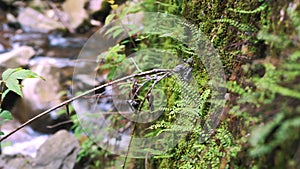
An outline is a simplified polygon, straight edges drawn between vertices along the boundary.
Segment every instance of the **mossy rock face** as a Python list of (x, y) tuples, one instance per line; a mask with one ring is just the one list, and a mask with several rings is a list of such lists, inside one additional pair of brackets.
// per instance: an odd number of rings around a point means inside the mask
[[(180, 168), (184, 169), (193, 168), (211, 168), (215, 169), (234, 168), (294, 168), (299, 164), (300, 150), (299, 146), (300, 137), (300, 107), (294, 105), (300, 105), (300, 89), (299, 85), (300, 79), (299, 67), (300, 55), (300, 26), (299, 1), (278, 1), (248, 0), (244, 1), (222, 0), (194, 0), (190, 1), (184, 0), (163, 0), (159, 1), (145, 0), (144, 6), (147, 11), (169, 13), (185, 18), (190, 23), (183, 23), (196, 29), (192, 34), (200, 29), (213, 45), (221, 59), (225, 72), (227, 95), (227, 101), (220, 123), (211, 136), (204, 141), (200, 141), (199, 137), (203, 132), (201, 126), (196, 126), (170, 150), (162, 155), (155, 156), (147, 163), (153, 168)], [(182, 93), (188, 95), (188, 88), (175, 84), (171, 79), (164, 79), (161, 84), (167, 99), (166, 108), (162, 109), (163, 113), (158, 120), (145, 127), (141, 125), (138, 130), (142, 135), (146, 127), (148, 136), (158, 135), (162, 132), (168, 130), (178, 132), (191, 129), (183, 125), (178, 125), (173, 128), (172, 124), (179, 115), (189, 117), (189, 111), (198, 113), (197, 119), (205, 121), (211, 111), (210, 106), (213, 102), (209, 93), (205, 98), (203, 107), (185, 111), (191, 99), (183, 100)], [(197, 85), (196, 90), (202, 97), (210, 88), (209, 84), (210, 78), (200, 58), (196, 56), (196, 51), (191, 50), (171, 37), (163, 37), (152, 35), (147, 40), (143, 40), (140, 45), (146, 48), (161, 46), (165, 51), (171, 50), (181, 59), (193, 58), (192, 67), (192, 74)], [(133, 165), (137, 168), (143, 168), (144, 162), (140, 160), (135, 160)], [(172, 138), (159, 140), (162, 146), (166, 142), (172, 141)]]
[[(292, 65), (299, 65), (299, 57), (291, 62), (289, 58), (295, 56), (295, 52), (299, 51), (300, 26), (300, 6), (298, 1), (265, 1), (259, 0), (233, 1), (191, 0), (162, 0), (153, 7), (156, 11), (166, 12), (181, 16), (199, 28), (211, 41), (219, 54), (224, 66), (227, 80), (236, 84), (228, 89), (231, 96), (226, 108), (227, 115), (214, 134), (209, 140), (200, 144), (196, 132), (192, 133), (178, 143), (176, 147), (167, 153), (172, 157), (156, 160), (152, 163), (161, 168), (267, 168), (295, 168), (299, 163), (299, 144), (300, 138), (299, 134), (287, 134), (291, 133), (299, 133), (300, 126), (297, 120), (300, 114), (300, 108), (296, 106), (300, 104), (297, 94), (300, 88), (298, 84), (300, 79), (298, 67), (294, 69)], [(284, 114), (285, 118), (262, 138), (264, 144), (258, 145), (269, 150), (255, 156), (251, 155), (250, 151), (258, 151), (260, 147), (251, 145), (248, 140), (252, 136), (251, 131), (258, 125), (263, 128), (276, 119), (276, 114)], [(200, 60), (196, 59), (193, 71), (196, 81), (203, 86), (208, 79)], [(265, 83), (264, 79), (273, 80), (269, 85), (276, 88), (261, 88), (261, 84)], [(173, 95), (169, 102), (170, 106), (174, 103), (177, 97)], [(286, 126), (290, 126), (290, 132), (286, 131)], [(241, 99), (250, 100), (245, 102)], [(199, 92), (204, 91), (199, 88)]]
[(266, 6), (262, 11), (248, 14), (241, 13), (241, 11), (253, 11), (265, 4), (257, 1), (213, 1), (207, 0), (205, 1), (184, 1), (184, 7), (182, 10), (182, 16), (199, 27), (202, 32), (210, 39), (214, 46), (218, 51), (222, 59), (226, 72), (231, 73), (235, 66), (241, 62), (245, 62), (255, 57), (262, 57), (263, 54), (257, 55), (252, 54), (264, 47), (255, 38), (259, 28), (265, 24), (267, 8)]

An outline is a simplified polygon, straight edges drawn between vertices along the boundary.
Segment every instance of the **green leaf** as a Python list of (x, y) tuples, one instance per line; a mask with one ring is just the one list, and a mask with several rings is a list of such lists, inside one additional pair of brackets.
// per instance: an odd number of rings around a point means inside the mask
[(5, 97), (8, 93), (8, 92), (11, 90), (7, 89), (2, 93), (1, 98), (2, 102), (3, 101)]
[(10, 75), (16, 71), (22, 69), (20, 68), (12, 69), (10, 68), (6, 70), (2, 73), (2, 80), (5, 81), (9, 78)]
[(119, 62), (125, 61), (123, 60), (127, 57), (126, 56), (125, 54), (119, 54), (115, 61), (117, 63), (121, 63)]
[(111, 14), (107, 16), (105, 20), (105, 25), (108, 25), (110, 22), (111, 24), (111, 22), (114, 18), (116, 15), (117, 14)]
[(107, 35), (111, 33), (116, 31), (117, 30), (122, 30), (123, 32), (123, 30), (122, 26), (117, 25), (115, 26), (114, 26), (108, 29), (105, 33), (105, 35)]
[(115, 38), (119, 36), (120, 34), (124, 32), (124, 30), (123, 29), (119, 29), (115, 31), (112, 33), (113, 38)]
[(295, 52), (291, 55), (290, 55), (289, 59), (292, 61), (298, 61), (296, 60), (300, 58), (300, 50), (299, 50)]
[(271, 131), (280, 123), (281, 123), (284, 118), (284, 114), (280, 113), (281, 114), (277, 114), (273, 121), (270, 122), (261, 126), (256, 127), (251, 133), (251, 137), (249, 138), (249, 142), (252, 146), (256, 147), (260, 145), (264, 144), (265, 140)]
[(39, 76), (35, 73), (30, 70), (22, 69), (20, 70), (18, 70), (12, 73), (10, 78), (20, 79), (31, 78), (37, 78), (41, 77)]
[(241, 10), (243, 9), (236, 9), (230, 8), (227, 10), (232, 11), (238, 13), (248, 14), (252, 14), (260, 12), (265, 10), (267, 7), (268, 6), (267, 3), (265, 3), (263, 4), (259, 7), (251, 11)]
[(131, 13), (136, 13), (140, 11), (141, 11), (141, 4), (140, 2), (132, 6), (131, 5), (126, 7), (122, 9), (121, 13), (119, 14), (119, 18), (123, 18), (127, 15)]
[(6, 81), (6, 85), (8, 89), (14, 92), (22, 97), (23, 97), (21, 89), (21, 85), (19, 83), (17, 79), (8, 79), (10, 80)]
[(3, 82), (5, 82), (6, 87), (10, 90), (21, 96), (22, 96), (21, 88), (22, 86), (20, 85), (18, 80), (21, 80), (27, 78), (40, 78), (44, 80), (46, 80), (45, 79), (35, 73), (30, 70), (20, 68), (17, 68), (13, 69), (7, 69), (7, 70), (3, 72), (2, 77)]
[(117, 67), (116, 66), (112, 66), (114, 67), (111, 67), (109, 72), (107, 76), (107, 78), (108, 80), (112, 80), (116, 71)]
[(1, 131), (0, 132), (0, 136), (3, 135), (5, 134)]
[(27, 78), (40, 78), (44, 80), (43, 78), (30, 70), (26, 69), (18, 68), (14, 68), (16, 69), (8, 69), (3, 72), (2, 76), (2, 80), (5, 82), (9, 80), (10, 79), (19, 79), (21, 80)]
[(136, 28), (134, 29), (133, 29), (128, 32), (129, 36), (132, 36), (138, 33), (139, 31), (140, 33), (140, 28)]
[(0, 114), (0, 119), (1, 117), (3, 121), (13, 120), (13, 118), (11, 114), (12, 113), (7, 110), (3, 110)]

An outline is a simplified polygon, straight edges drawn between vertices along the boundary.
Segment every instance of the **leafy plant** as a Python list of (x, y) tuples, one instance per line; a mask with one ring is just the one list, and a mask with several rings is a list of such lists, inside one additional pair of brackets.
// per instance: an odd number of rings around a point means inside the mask
[[(2, 105), (2, 102), (7, 94), (11, 91), (17, 94), (22, 97), (22, 92), (21, 90), (22, 86), (19, 82), (19, 80), (22, 80), (28, 78), (39, 78), (43, 79), (43, 78), (30, 70), (25, 69), (21, 68), (15, 68), (13, 69), (9, 69), (5, 70), (2, 74), (2, 80), (0, 81), (1, 91), (0, 95), (1, 94), (0, 102)], [(12, 120), (13, 118), (11, 114), (8, 110), (4, 110), (0, 109), (0, 119), (1, 117), (0, 125), (2, 125), (5, 121)], [(3, 135), (4, 133), (0, 131), (0, 135)], [(5, 88), (6, 86), (6, 90)]]
[(104, 61), (104, 65), (103, 63), (99, 68), (98, 66), (98, 70), (102, 71), (105, 70), (109, 70), (109, 75), (108, 73), (107, 79), (110, 80), (114, 77), (115, 72), (119, 65), (124, 61), (125, 57), (126, 57), (124, 53), (125, 47), (126, 46), (118, 44), (110, 48), (109, 49), (108, 51), (103, 53), (98, 56), (98, 61), (99, 63), (102, 59)]

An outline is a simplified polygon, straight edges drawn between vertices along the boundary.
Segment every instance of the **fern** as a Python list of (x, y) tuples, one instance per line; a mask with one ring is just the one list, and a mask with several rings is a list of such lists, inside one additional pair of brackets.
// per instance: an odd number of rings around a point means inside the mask
[[(266, 124), (262, 127), (261, 126), (252, 131), (252, 136), (251, 134), (250, 142), (253, 147), (250, 152), (250, 156), (251, 155), (255, 157), (260, 156), (268, 153), (271, 151), (277, 146), (281, 144), (285, 144), (283, 143), (288, 140), (292, 140), (300, 136), (297, 132), (300, 128), (300, 117), (296, 117), (298, 118), (284, 120), (284, 116), (285, 112), (281, 112), (276, 116), (274, 120)], [(275, 128), (279, 128), (275, 131), (274, 137), (270, 142), (266, 142), (268, 137), (270, 137), (271, 132), (274, 132)], [(294, 135), (292, 131), (296, 131)]]
[(296, 91), (295, 90), (280, 86), (278, 83), (281, 81), (281, 76), (287, 74), (287, 72), (282, 70), (275, 70), (275, 67), (271, 64), (264, 64), (265, 68), (266, 68), (266, 72), (264, 76), (264, 78), (259, 79), (256, 83), (257, 86), (265, 90), (270, 90), (274, 93), (278, 93), (284, 96), (287, 96), (295, 98), (300, 99), (300, 92)]
[(175, 78), (171, 79), (174, 84), (172, 87), (167, 89), (173, 92), (173, 94), (179, 95), (181, 98), (177, 99), (171, 107), (162, 107), (159, 109), (165, 111), (166, 115), (171, 116), (173, 122), (160, 121), (150, 127), (149, 129), (156, 129), (155, 133), (148, 134), (148, 136), (158, 135), (164, 132), (174, 132), (179, 133), (183, 132), (184, 133), (193, 131), (193, 128), (196, 129), (194, 125), (195, 121), (199, 119), (205, 118), (205, 113), (203, 112), (205, 108), (205, 103), (207, 102), (210, 95), (210, 89), (205, 90), (200, 96), (197, 91), (193, 88), (191, 84), (189, 84), (183, 80), (180, 76), (175, 75)]
[(270, 45), (275, 47), (279, 49), (283, 49), (287, 47), (291, 44), (291, 42), (290, 38), (286, 35), (277, 35), (268, 33), (266, 30), (262, 30), (258, 33), (257, 37), (258, 39), (265, 40), (267, 44), (271, 44)]
[(232, 19), (225, 18), (223, 19), (218, 19), (212, 20), (213, 24), (215, 22), (223, 23), (227, 23), (230, 24), (230, 25), (235, 27), (242, 31), (247, 32), (256, 32), (257, 30), (258, 29), (253, 26), (247, 24), (241, 23), (239, 23), (239, 22)]
[(269, 6), (268, 5), (267, 3), (263, 3), (262, 5), (255, 9), (251, 11), (249, 11), (238, 9), (233, 9), (231, 8), (227, 10), (232, 11), (237, 13), (248, 14), (252, 14), (261, 12), (265, 10), (267, 10), (265, 9)]

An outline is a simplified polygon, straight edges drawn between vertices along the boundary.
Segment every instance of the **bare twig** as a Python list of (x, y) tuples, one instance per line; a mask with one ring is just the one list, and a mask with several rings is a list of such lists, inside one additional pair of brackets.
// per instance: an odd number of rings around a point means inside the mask
[(142, 72), (140, 68), (138, 66), (134, 59), (132, 57), (130, 58), (133, 63), (138, 71), (141, 72)]
[[(106, 98), (116, 96), (115, 94), (108, 95), (104, 93), (108, 92), (106, 91), (103, 92), (95, 94), (92, 96), (85, 96), (82, 98), (88, 98), (86, 99), (92, 98), (96, 98), (97, 100), (97, 101), (101, 98)], [(128, 84), (132, 82), (123, 82), (125, 83), (120, 83), (117, 85), (124, 84)], [(115, 88), (117, 87), (112, 87), (111, 90)]]
[(65, 121), (52, 125), (47, 126), (47, 128), (51, 128), (49, 129), (54, 128), (55, 128), (65, 124), (68, 124), (74, 122), (72, 120), (68, 120), (66, 121)]
[(165, 74), (160, 77), (154, 81), (151, 87), (146, 93), (143, 100), (140, 105), (141, 105), (140, 109), (140, 111), (142, 107), (145, 102), (147, 97), (151, 92), (155, 86), (157, 84), (163, 79), (166, 77), (170, 76), (171, 74), (171, 72), (169, 72)]
[(148, 80), (139, 86), (136, 90), (132, 97), (133, 100), (136, 96), (137, 98), (138, 93), (141, 91), (142, 87), (146, 86), (144, 85), (151, 81), (151, 80), (152, 79)]
[(149, 164), (148, 160), (149, 156), (149, 152), (147, 152), (145, 158), (145, 169), (148, 169), (148, 164), (149, 166), (148, 162)]
[(29, 120), (21, 125), (11, 132), (1, 138), (0, 141), (1, 142), (6, 139), (13, 134), (21, 129), (27, 125), (40, 118), (55, 110), (72, 102), (73, 101), (83, 97), (84, 96), (96, 91), (102, 88), (118, 83), (128, 79), (139, 77), (142, 77), (147, 75), (154, 74), (162, 72), (171, 72), (171, 69), (153, 69), (153, 70), (142, 72), (140, 73), (127, 76), (124, 77), (107, 83), (92, 89), (85, 92), (81, 94), (63, 102), (45, 111)]
[[(130, 128), (131, 124), (131, 122), (130, 121), (126, 123), (125, 126), (119, 129), (118, 130), (119, 133), (122, 133), (126, 130)], [(122, 112), (122, 114), (123, 114), (123, 113)]]
[(69, 104), (66, 104), (66, 112), (68, 117), (70, 117), (70, 115)]
[(129, 142), (129, 143), (126, 154), (123, 164), (122, 169), (125, 169), (126, 164), (130, 149), (132, 144), (134, 133), (137, 127), (136, 123), (139, 119), (139, 114), (140, 116), (139, 112), (140, 112), (142, 108), (144, 103), (145, 103), (146, 98), (153, 89), (155, 86), (157, 84), (163, 79), (166, 77), (170, 76), (173, 73), (171, 72), (166, 72), (165, 74), (157, 78), (153, 83), (151, 87), (146, 93), (143, 100), (140, 104), (138, 109), (136, 111), (137, 116), (136, 117), (135, 121), (133, 123), (134, 127), (133, 125), (133, 130), (131, 134), (131, 136)]
[(125, 28), (125, 26), (120, 19), (119, 22), (125, 32), (129, 37), (130, 42), (131, 42), (134, 48), (137, 48), (137, 45), (135, 43), (133, 37), (132, 39), (132, 35), (129, 34), (129, 30), (128, 30), (126, 26)]

